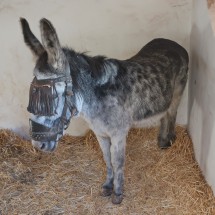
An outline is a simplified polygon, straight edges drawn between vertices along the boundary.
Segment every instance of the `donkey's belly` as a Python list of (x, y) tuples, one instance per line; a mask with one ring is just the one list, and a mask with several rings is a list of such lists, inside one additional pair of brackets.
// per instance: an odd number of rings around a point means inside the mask
[(157, 114), (153, 116), (149, 117), (139, 121), (135, 121), (133, 122), (132, 127), (138, 128), (151, 127), (160, 125), (160, 121), (162, 117), (163, 118), (166, 113), (167, 112), (164, 112)]

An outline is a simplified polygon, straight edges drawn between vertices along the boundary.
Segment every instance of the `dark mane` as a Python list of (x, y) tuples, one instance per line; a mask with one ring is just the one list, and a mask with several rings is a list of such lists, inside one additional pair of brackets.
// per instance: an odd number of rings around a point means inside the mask
[(82, 53), (76, 52), (72, 49), (64, 48), (63, 50), (66, 55), (67, 59), (68, 59), (74, 73), (79, 72), (82, 70), (83, 70), (89, 73), (93, 79), (97, 80), (101, 78), (104, 73), (106, 65), (105, 62), (107, 58), (104, 56), (94, 56), (96, 57), (89, 56), (85, 53)]

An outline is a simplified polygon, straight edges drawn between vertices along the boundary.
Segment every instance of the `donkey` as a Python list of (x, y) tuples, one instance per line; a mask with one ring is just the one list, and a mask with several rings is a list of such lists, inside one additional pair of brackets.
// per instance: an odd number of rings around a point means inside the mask
[(108, 58), (101, 56), (92, 57), (85, 54), (76, 52), (69, 48), (63, 48), (60, 44), (56, 31), (51, 22), (44, 18), (40, 20), (40, 27), (42, 43), (38, 40), (32, 32), (27, 21), (23, 17), (20, 20), (25, 43), (29, 46), (34, 55), (37, 57), (36, 65), (33, 72), (34, 78), (31, 84), (29, 96), (29, 104), (27, 110), (31, 113), (30, 122), (30, 132), (33, 146), (45, 152), (50, 152), (54, 150), (65, 129), (69, 126), (70, 118), (79, 116), (82, 117), (88, 122), (89, 126), (94, 132), (99, 142), (107, 169), (107, 175), (106, 180), (102, 186), (102, 196), (108, 196), (112, 195), (112, 203), (117, 204), (121, 203), (123, 196), (124, 171), (125, 159), (126, 137), (130, 128), (143, 126), (158, 122), (161, 126), (158, 135), (158, 145), (163, 149), (167, 148), (172, 145), (176, 137), (175, 132), (175, 125), (177, 110), (183, 92), (187, 81), (188, 71), (188, 54), (185, 49), (175, 42), (170, 40), (159, 38), (153, 40), (147, 44), (134, 56), (126, 60), (120, 60)]

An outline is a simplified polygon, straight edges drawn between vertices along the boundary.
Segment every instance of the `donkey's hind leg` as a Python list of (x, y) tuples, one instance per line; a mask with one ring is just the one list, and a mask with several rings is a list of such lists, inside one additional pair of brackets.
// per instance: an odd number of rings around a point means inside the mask
[(169, 108), (168, 108), (167, 112), (163, 118), (161, 120), (161, 124), (159, 133), (158, 138), (158, 143), (160, 147), (160, 148), (164, 149), (170, 147), (175, 140), (176, 139), (175, 130), (175, 126), (177, 111), (184, 89), (186, 85), (187, 77), (187, 68), (182, 68), (181, 72), (180, 72), (178, 77), (176, 78), (175, 85), (175, 89), (174, 89), (172, 101)]
[(158, 138), (158, 143), (160, 147), (160, 148), (164, 149), (170, 147), (176, 138), (175, 131), (175, 127), (176, 111), (174, 115), (171, 115), (167, 112), (165, 116), (161, 119), (161, 124), (159, 133)]
[(111, 158), (110, 149), (111, 145), (110, 138), (107, 137), (97, 136), (97, 139), (99, 143), (101, 149), (103, 153), (103, 157), (106, 164), (107, 174), (105, 183), (102, 186), (102, 191), (101, 195), (104, 196), (110, 196), (112, 194), (113, 188), (113, 170), (111, 162)]

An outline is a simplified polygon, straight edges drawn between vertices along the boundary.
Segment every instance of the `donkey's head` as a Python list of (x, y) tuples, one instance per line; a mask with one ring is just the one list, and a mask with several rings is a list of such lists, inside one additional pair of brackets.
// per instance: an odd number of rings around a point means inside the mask
[(42, 43), (37, 39), (31, 31), (27, 21), (22, 18), (20, 18), (25, 43), (28, 45), (33, 53), (38, 58), (33, 72), (34, 78), (31, 84), (29, 95), (29, 104), (27, 110), (31, 113), (30, 124), (30, 132), (32, 139), (32, 144), (43, 151), (53, 151), (56, 147), (58, 141), (63, 134), (63, 131), (68, 127), (71, 117), (77, 114), (77, 110), (75, 106), (75, 99), (73, 93), (73, 85), (68, 61), (61, 47), (55, 30), (52, 24), (47, 20), (43, 18), (40, 22), (40, 27)]

